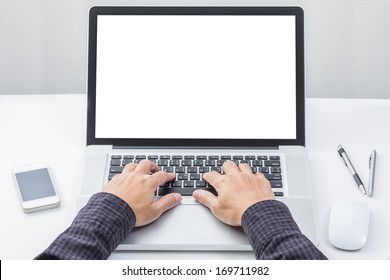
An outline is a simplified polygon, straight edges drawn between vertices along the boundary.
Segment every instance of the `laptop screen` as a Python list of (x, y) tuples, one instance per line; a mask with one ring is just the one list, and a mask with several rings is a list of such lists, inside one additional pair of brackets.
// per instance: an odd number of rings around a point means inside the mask
[(238, 145), (261, 146), (267, 143), (274, 145), (300, 141), (301, 112), (303, 105), (303, 56), (296, 55), (303, 52), (303, 43), (298, 44), (297, 33), (303, 38), (302, 26), (298, 24), (301, 10), (294, 8), (270, 8), (248, 7), (244, 8), (192, 7), (94, 7), (90, 11), (89, 96), (89, 109), (93, 101), (94, 115), (88, 115), (88, 130), (93, 124), (93, 135), (88, 134), (88, 138), (112, 144), (133, 145), (190, 145), (201, 146)]

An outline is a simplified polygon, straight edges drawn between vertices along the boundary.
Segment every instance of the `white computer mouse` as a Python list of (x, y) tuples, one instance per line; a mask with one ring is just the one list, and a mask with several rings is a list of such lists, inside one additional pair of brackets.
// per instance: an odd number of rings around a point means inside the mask
[(337, 248), (345, 250), (357, 250), (363, 247), (367, 240), (369, 225), (369, 210), (368, 206), (362, 203), (340, 201), (333, 204), (331, 209), (329, 227), (329, 240)]

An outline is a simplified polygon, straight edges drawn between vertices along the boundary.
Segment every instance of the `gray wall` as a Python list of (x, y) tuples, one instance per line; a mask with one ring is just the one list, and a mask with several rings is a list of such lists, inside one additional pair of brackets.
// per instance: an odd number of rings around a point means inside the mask
[(85, 93), (86, 71), (87, 13), (89, 7), (93, 5), (115, 4), (160, 5), (170, 4), (175, 5), (183, 4), (202, 5), (210, 4), (249, 5), (299, 5), (305, 9), (306, 63), (306, 92), (309, 97), (381, 98), (390, 98), (390, 0), (304, 0), (298, 1), (264, 0), (207, 0), (166, 0), (128, 1), (60, 0), (0, 0), (0, 94), (42, 94)]

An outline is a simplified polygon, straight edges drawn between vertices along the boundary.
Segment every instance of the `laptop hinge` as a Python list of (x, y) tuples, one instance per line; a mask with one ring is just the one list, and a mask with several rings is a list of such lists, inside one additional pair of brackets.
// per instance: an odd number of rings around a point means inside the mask
[(232, 150), (230, 149), (239, 150), (279, 150), (279, 146), (259, 147), (250, 147), (246, 146), (238, 147), (236, 146), (232, 147), (228, 146), (224, 147), (218, 146), (176, 146), (172, 147), (166, 146), (113, 146), (113, 149), (172, 149), (176, 150), (181, 149), (193, 149), (193, 150), (197, 149), (201, 149), (206, 150), (204, 149), (217, 150), (227, 150), (225, 149)]

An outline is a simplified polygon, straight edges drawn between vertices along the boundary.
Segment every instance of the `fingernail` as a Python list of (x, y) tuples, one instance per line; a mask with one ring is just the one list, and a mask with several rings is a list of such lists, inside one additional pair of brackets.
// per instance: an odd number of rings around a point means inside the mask
[(179, 193), (175, 193), (174, 195), (176, 203), (177, 204), (178, 204), (182, 201), (182, 197)]
[(193, 192), (193, 197), (197, 200), (199, 197), (199, 193), (197, 190)]

